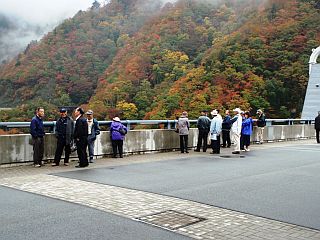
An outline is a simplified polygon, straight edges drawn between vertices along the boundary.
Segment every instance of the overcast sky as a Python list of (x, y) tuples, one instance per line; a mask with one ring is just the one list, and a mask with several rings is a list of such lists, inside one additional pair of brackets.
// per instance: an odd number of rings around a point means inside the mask
[(6, 15), (14, 16), (33, 24), (38, 24), (45, 25), (55, 23), (60, 21), (66, 18), (71, 17), (75, 14), (80, 10), (85, 10), (91, 6), (94, 0), (0, 0), (0, 12)]
[[(41, 39), (43, 35), (50, 31), (65, 19), (73, 16), (80, 10), (86, 10), (91, 7), (94, 0), (0, 0), (0, 17), (3, 15), (7, 16), (7, 21), (11, 21), (9, 29), (5, 28), (6, 24), (0, 25), (0, 65), (3, 60), (10, 60), (20, 52), (23, 51), (30, 41)], [(97, 0), (101, 3), (109, 1), (101, 0)]]

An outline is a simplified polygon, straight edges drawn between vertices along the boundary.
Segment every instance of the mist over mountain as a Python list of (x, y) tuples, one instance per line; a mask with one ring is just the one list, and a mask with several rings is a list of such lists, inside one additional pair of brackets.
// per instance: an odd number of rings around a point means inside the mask
[[(20, 52), (24, 51), (28, 44), (32, 41), (39, 41), (42, 37), (65, 19), (74, 15), (80, 10), (87, 10), (95, 0), (70, 0), (66, 1), (62, 0), (51, 1), (45, 0), (30, 0), (26, 1), (14, 0), (0, 0), (0, 64), (17, 56)], [(105, 3), (106, 1), (100, 0), (96, 2)]]
[(0, 64), (12, 59), (26, 48), (26, 47), (31, 41), (40, 40), (41, 38), (47, 31), (53, 29), (49, 26), (33, 25), (24, 21), (11, 17), (5, 15), (0, 13)]
[[(191, 118), (197, 117), (201, 109), (228, 109), (239, 107), (254, 111), (259, 108), (264, 108), (270, 117), (294, 117), (300, 114), (308, 78), (308, 60), (312, 49), (320, 45), (320, 16), (316, 1), (298, 0), (186, 0), (168, 1), (138, 0), (112, 0), (104, 5), (96, 4), (86, 11), (79, 11), (74, 17), (67, 19), (50, 31), (39, 41), (31, 44), (15, 58), (0, 67), (0, 107), (17, 107), (13, 114), (28, 119), (31, 109), (38, 105), (45, 106), (49, 113), (48, 118), (55, 118), (56, 106), (69, 105), (82, 105), (92, 108), (99, 119), (110, 119), (117, 113), (128, 119), (154, 119), (167, 118), (172, 119), (183, 110), (188, 111)], [(5, 18), (0, 28), (5, 33), (8, 29), (20, 33), (15, 23)], [(2, 117), (4, 121), (11, 119), (10, 114)], [(29, 27), (37, 33), (37, 28)]]

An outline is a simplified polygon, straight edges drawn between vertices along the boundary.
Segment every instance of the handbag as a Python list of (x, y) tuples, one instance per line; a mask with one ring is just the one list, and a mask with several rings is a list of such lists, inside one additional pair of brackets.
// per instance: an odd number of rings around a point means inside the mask
[(179, 126), (177, 122), (174, 132), (175, 131), (177, 133), (179, 133)]
[(71, 152), (75, 152), (77, 149), (76, 143), (73, 141), (71, 144), (70, 148)]
[(211, 145), (211, 137), (209, 133), (207, 140), (207, 145)]

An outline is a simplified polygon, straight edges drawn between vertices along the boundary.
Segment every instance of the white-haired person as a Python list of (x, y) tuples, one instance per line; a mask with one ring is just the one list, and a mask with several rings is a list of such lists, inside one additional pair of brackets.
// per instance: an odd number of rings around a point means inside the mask
[(185, 110), (179, 118), (177, 123), (178, 127), (180, 140), (180, 147), (181, 153), (189, 153), (188, 148), (188, 139), (190, 124), (188, 119), (188, 115), (186, 111)]
[(212, 117), (210, 128), (210, 135), (212, 151), (211, 153), (214, 154), (220, 154), (220, 135), (222, 131), (222, 117), (219, 115), (217, 110), (213, 110), (211, 113)]

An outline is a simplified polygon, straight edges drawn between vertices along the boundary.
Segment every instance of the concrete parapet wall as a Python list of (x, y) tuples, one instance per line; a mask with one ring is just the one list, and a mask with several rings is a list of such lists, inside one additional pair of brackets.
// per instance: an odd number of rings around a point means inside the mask
[[(158, 129), (153, 129), (151, 130), (135, 130), (129, 131), (126, 137), (124, 145), (124, 152), (129, 154), (143, 152), (172, 150), (179, 148), (179, 135), (172, 130)], [(33, 151), (31, 143), (31, 136), (28, 134), (20, 134), (18, 135), (0, 135), (0, 164), (13, 164), (27, 162), (32, 162), (32, 157)], [(292, 140), (292, 139), (311, 138), (315, 136), (314, 125), (280, 125), (278, 126), (271, 126), (265, 127), (264, 136), (265, 141)], [(111, 155), (112, 150), (109, 132), (101, 132), (96, 141), (95, 146), (95, 154), (99, 156)], [(54, 134), (47, 134), (45, 137), (45, 149), (44, 160), (49, 160), (53, 159), (56, 147), (56, 140)], [(192, 147), (197, 144), (198, 129), (190, 129), (189, 140), (189, 146)], [(251, 140), (256, 141), (255, 127)], [(73, 157), (77, 157), (74, 153)]]

